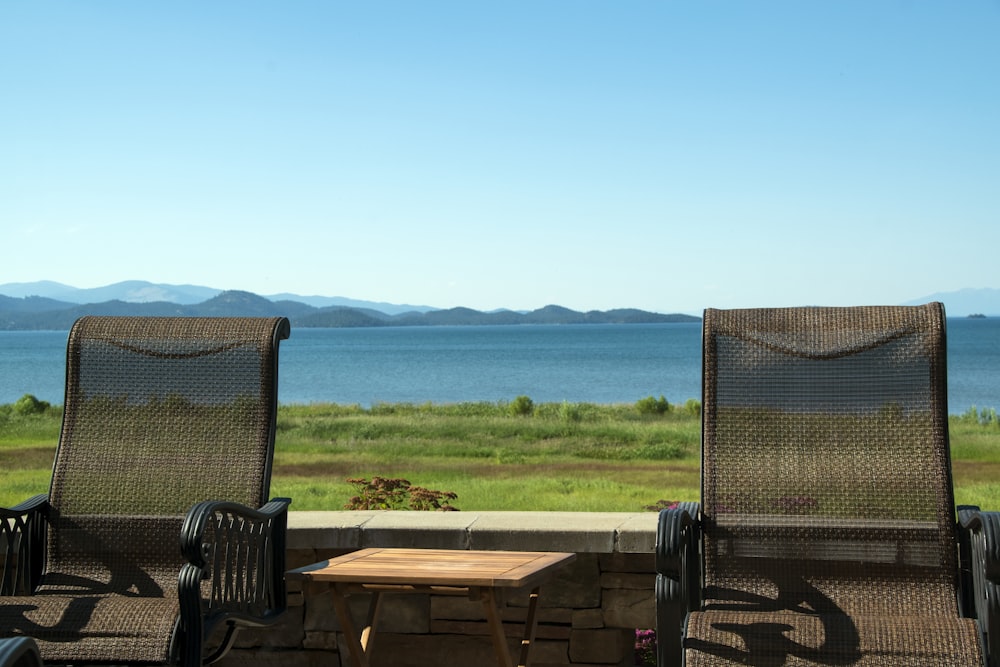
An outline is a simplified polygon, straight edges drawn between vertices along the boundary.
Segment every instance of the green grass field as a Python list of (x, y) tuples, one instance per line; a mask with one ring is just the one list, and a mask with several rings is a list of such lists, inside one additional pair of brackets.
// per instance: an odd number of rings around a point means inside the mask
[[(404, 478), (420, 488), (457, 493), (453, 505), (462, 510), (506, 510), (639, 511), (662, 500), (697, 500), (699, 495), (699, 420), (694, 402), (666, 410), (647, 398), (635, 404), (609, 405), (562, 403), (523, 405), (517, 403), (383, 404), (367, 408), (330, 404), (280, 406), (272, 496), (291, 496), (294, 510), (342, 509), (357, 491), (347, 478)], [(0, 407), (0, 506), (7, 507), (47, 490), (61, 417), (58, 406), (32, 411), (5, 404)], [(1000, 424), (989, 413), (970, 412), (951, 418), (951, 437), (957, 502), (1000, 510)]]

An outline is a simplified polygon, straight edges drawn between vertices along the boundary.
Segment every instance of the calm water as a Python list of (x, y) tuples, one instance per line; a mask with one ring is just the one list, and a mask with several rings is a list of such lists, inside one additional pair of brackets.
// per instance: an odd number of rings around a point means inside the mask
[[(537, 402), (631, 403), (645, 396), (663, 396), (675, 403), (700, 396), (700, 323), (685, 324), (436, 327), (401, 327), (358, 329), (294, 329), (289, 340), (282, 342), (279, 397), (282, 403), (336, 402), (369, 405), (379, 402), (448, 402), (509, 400), (523, 393)], [(948, 321), (949, 404), (951, 413), (961, 413), (971, 406), (1000, 408), (1000, 318), (962, 319)], [(66, 332), (17, 332), (0, 332), (0, 403), (11, 403), (27, 392), (52, 403), (63, 403), (64, 363)]]

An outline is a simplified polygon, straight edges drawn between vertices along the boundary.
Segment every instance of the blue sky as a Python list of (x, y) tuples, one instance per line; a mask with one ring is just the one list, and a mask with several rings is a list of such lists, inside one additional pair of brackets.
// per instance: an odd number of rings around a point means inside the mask
[(894, 303), (967, 287), (1000, 287), (997, 254), (1000, 242), (1000, 4), (997, 0), (788, 2), (521, 0), (490, 1), (144, 2), (105, 0), (98, 2), (8, 2), (0, 5), (0, 284), (44, 279), (89, 288), (129, 279), (274, 293), (316, 294), (441, 307), (534, 308), (553, 303), (580, 310), (637, 307), (660, 312), (700, 312), (701, 308)]

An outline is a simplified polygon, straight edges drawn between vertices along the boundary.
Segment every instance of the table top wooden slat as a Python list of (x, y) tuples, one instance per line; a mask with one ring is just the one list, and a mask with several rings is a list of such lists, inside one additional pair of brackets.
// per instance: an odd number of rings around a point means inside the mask
[(523, 587), (548, 575), (551, 570), (562, 566), (575, 558), (575, 553), (542, 552), (484, 551), (392, 548), (369, 548), (346, 554), (337, 558), (289, 571), (287, 575), (292, 579), (308, 579), (320, 582), (455, 586)]

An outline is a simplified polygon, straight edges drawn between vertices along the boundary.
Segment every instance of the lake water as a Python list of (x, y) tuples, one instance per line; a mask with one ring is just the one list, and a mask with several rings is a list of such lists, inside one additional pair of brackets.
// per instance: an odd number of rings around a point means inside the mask
[[(281, 344), (279, 400), (283, 403), (331, 402), (369, 406), (379, 402), (443, 403), (509, 400), (524, 394), (539, 402), (631, 403), (646, 396), (664, 396), (673, 404), (700, 397), (701, 323), (677, 324), (346, 328), (342, 329), (293, 329), (291, 337)], [(948, 320), (949, 406), (952, 413), (962, 413), (971, 406), (1000, 408), (1000, 318), (973, 319), (959, 318)], [(0, 331), (0, 403), (12, 403), (27, 392), (52, 403), (63, 403), (66, 331)]]

